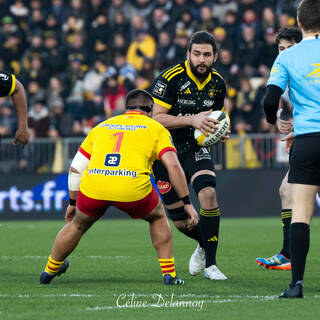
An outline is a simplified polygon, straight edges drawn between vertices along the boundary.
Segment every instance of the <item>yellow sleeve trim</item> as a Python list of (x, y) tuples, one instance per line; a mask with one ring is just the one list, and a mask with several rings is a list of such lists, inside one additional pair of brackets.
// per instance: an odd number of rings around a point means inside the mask
[(164, 107), (165, 107), (165, 108), (170, 110), (172, 107), (173, 106), (169, 104), (157, 99), (158, 98), (153, 98), (153, 99), (155, 103), (160, 105)]
[(8, 95), (8, 96), (12, 95), (15, 90), (16, 84), (16, 78), (14, 74), (10, 75), (12, 76), (12, 83), (10, 91)]
[(178, 69), (182, 68), (180, 64), (179, 64), (175, 66), (166, 71), (163, 75), (164, 79), (165, 78), (171, 73), (177, 70)]
[(217, 75), (223, 80), (224, 80), (222, 76), (214, 69), (211, 70), (213, 74)]
[(176, 72), (172, 74), (171, 73), (171, 77), (170, 75), (167, 80), (168, 80), (168, 82), (174, 77), (178, 74), (182, 73), (183, 72), (184, 72), (183, 68), (182, 70)]

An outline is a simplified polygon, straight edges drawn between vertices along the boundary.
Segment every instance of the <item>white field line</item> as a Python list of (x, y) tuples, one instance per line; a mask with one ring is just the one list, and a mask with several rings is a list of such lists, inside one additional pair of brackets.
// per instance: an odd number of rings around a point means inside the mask
[(37, 298), (63, 298), (67, 297), (76, 298), (80, 298), (84, 297), (87, 298), (98, 297), (98, 295), (90, 294), (53, 294), (35, 295), (22, 294), (16, 295), (12, 295), (0, 294), (0, 298), (15, 298), (13, 299), (20, 298), (24, 298), (28, 299)]
[[(70, 256), (70, 258), (78, 258), (83, 259), (87, 258), (92, 259), (129, 259), (132, 257), (128, 256)], [(48, 256), (0, 256), (0, 259), (41, 259), (48, 258)]]

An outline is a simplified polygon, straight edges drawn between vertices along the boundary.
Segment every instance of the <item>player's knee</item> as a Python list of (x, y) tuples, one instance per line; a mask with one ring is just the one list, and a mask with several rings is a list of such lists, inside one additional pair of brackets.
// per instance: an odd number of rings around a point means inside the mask
[[(206, 174), (204, 174), (196, 177), (192, 183), (192, 185), (197, 195), (199, 195), (200, 192), (203, 192), (208, 193), (209, 196), (215, 196), (216, 178), (215, 176)], [(211, 191), (206, 191), (208, 190), (213, 190)]]
[(287, 183), (282, 183), (279, 189), (279, 195), (280, 197), (282, 202), (291, 202), (291, 189), (289, 184)]
[(212, 201), (216, 201), (216, 194), (215, 189), (214, 189), (211, 187), (206, 187), (200, 191), (198, 195), (200, 203), (203, 200)]
[(185, 220), (173, 221), (173, 223), (178, 230), (183, 233), (188, 230), (188, 221), (187, 219)]

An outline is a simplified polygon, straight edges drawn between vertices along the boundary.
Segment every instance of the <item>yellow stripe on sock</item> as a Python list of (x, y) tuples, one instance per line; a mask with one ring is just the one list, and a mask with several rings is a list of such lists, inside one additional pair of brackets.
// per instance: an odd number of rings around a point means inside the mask
[(207, 210), (200, 208), (200, 215), (210, 217), (210, 216), (212, 217), (219, 216), (220, 214), (220, 208), (213, 209), (211, 210)]
[(158, 259), (161, 269), (163, 276), (166, 274), (170, 274), (172, 277), (176, 277), (176, 274), (174, 261), (174, 257), (167, 259)]
[(45, 272), (46, 272), (53, 275), (59, 272), (60, 269), (63, 263), (63, 261), (56, 261), (51, 258), (51, 254), (48, 259), (47, 266), (46, 264)]

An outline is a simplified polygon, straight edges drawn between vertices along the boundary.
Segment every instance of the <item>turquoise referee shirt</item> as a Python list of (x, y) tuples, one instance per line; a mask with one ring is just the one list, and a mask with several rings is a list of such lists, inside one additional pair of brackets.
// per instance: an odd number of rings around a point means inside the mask
[(301, 42), (279, 54), (272, 67), (270, 77), (267, 85), (275, 85), (280, 87), (284, 92), (288, 84), (290, 99), (294, 107), (293, 113), (294, 125), (294, 130), (295, 136), (310, 133), (320, 132), (320, 34), (318, 38), (314, 36), (303, 39)]

